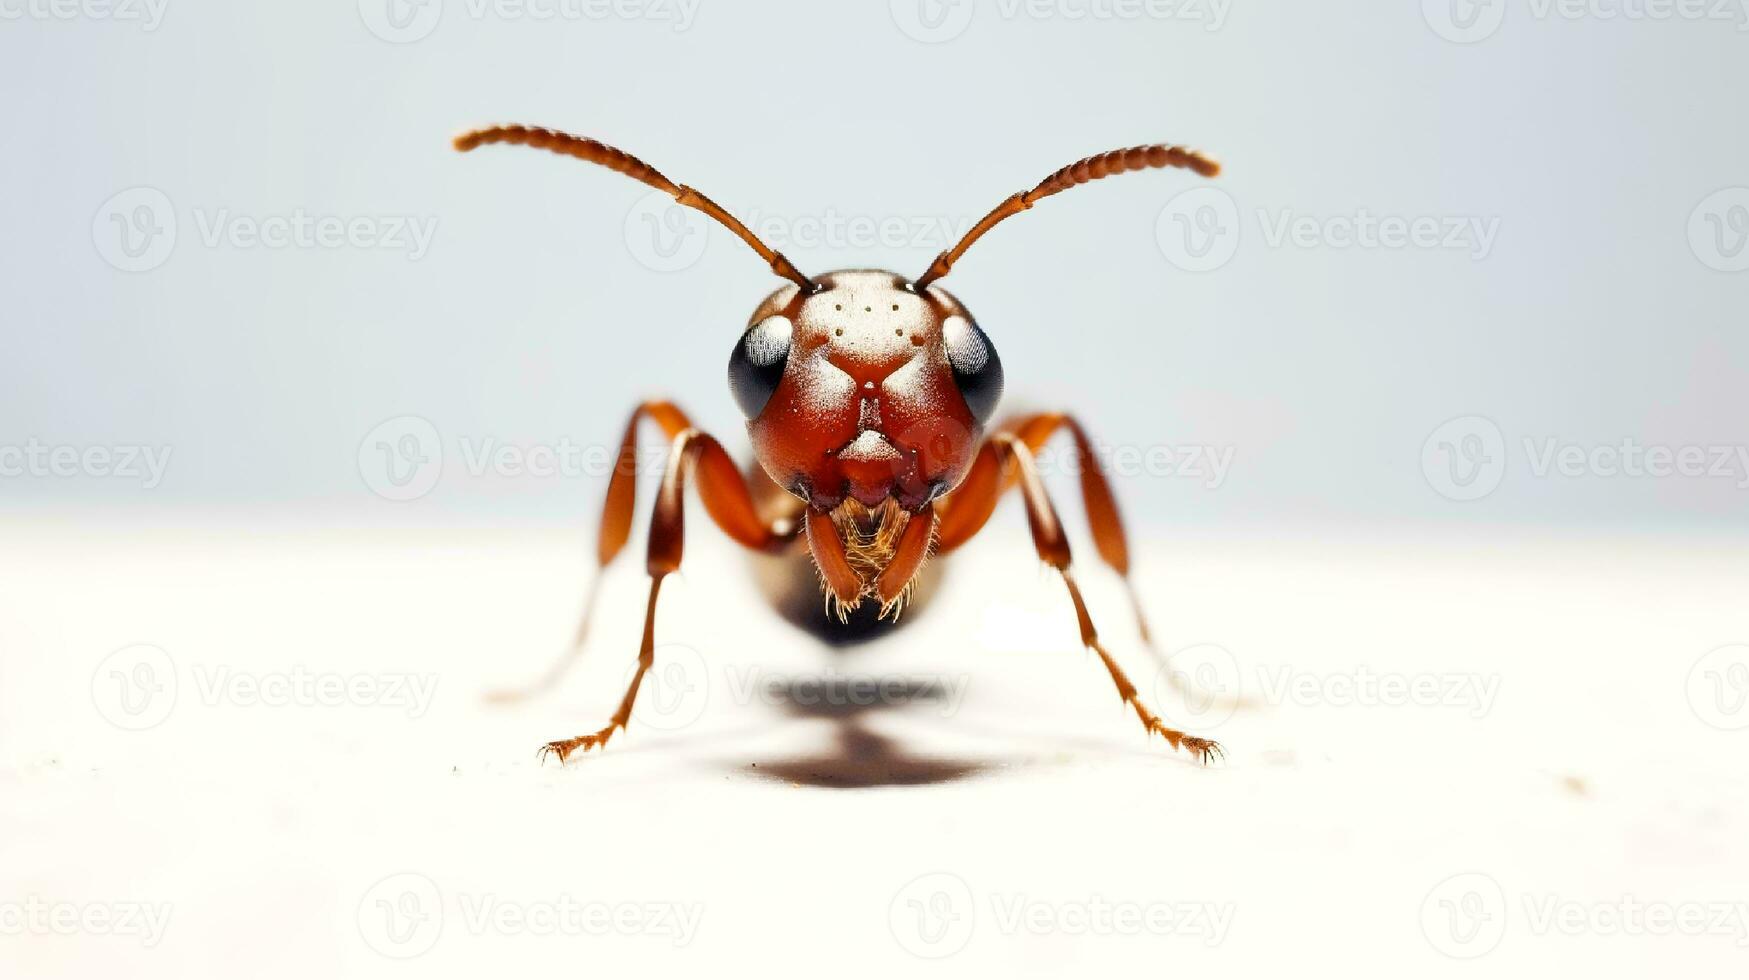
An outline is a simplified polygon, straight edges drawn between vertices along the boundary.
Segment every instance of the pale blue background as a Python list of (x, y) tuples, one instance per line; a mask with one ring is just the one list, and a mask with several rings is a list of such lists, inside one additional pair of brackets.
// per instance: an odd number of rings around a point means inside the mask
[[(1736, 24), (1543, 19), (1514, 2), (1497, 34), (1473, 45), (1442, 40), (1416, 4), (1235, 2), (1218, 31), (1201, 22), (1010, 17), (992, 0), (950, 41), (923, 44), (901, 32), (889, 3), (702, 2), (688, 30), (644, 19), (570, 22), (474, 16), (453, 0), (428, 38), (400, 45), (373, 36), (355, 2), (256, 4), (169, 0), (158, 30), (103, 20), (0, 20), (4, 187), (0, 194), (0, 443), (173, 445), (169, 477), (154, 491), (120, 479), (0, 478), (6, 512), (343, 521), (593, 523), (599, 479), (467, 479), (454, 464), (428, 497), (396, 504), (373, 495), (358, 473), (359, 440), (384, 418), (417, 414), (444, 433), (519, 443), (610, 443), (637, 397), (674, 394), (707, 426), (741, 444), (722, 366), (738, 328), (775, 279), (720, 231), (690, 269), (665, 275), (639, 264), (624, 229), (645, 189), (612, 174), (524, 150), (453, 154), (446, 138), (469, 124), (519, 120), (581, 131), (623, 146), (744, 214), (972, 217), (1079, 154), (1162, 139), (1207, 147), (1229, 166), (1220, 183), (1244, 214), (1238, 254), (1220, 270), (1193, 275), (1167, 263), (1154, 239), (1161, 207), (1196, 180), (1179, 172), (1129, 175), (1056, 198), (987, 237), (948, 281), (1000, 346), (1015, 406), (1071, 407), (1112, 444), (1196, 443), (1233, 448), (1233, 469), (1221, 487), (1141, 475), (1119, 489), (1132, 521), (1159, 527), (1488, 521), (1644, 528), (1744, 526), (1746, 493), (1729, 480), (1534, 477), (1518, 443), (1749, 444), (1749, 273), (1715, 272), (1696, 258), (1685, 232), (1693, 208), (1715, 190), (1749, 185), (1749, 37)], [(1267, 248), (1250, 214), (1258, 208), (1322, 216), (1356, 213), (1498, 217), (1498, 240), (1483, 262), (1454, 251)], [(344, 216), (410, 215), (438, 222), (431, 252), (206, 247), (193, 213), (274, 216), (295, 210)], [(1498, 491), (1469, 504), (1444, 499), (1423, 478), (1421, 445), (1442, 421), (1477, 414), (1498, 423), (1513, 457)], [(181, 220), (175, 252), (159, 269), (131, 275), (109, 267), (94, 246), (93, 219), (107, 197), (138, 184), (162, 189)], [(871, 265), (920, 272), (940, 243), (916, 247), (789, 250), (804, 270)]]

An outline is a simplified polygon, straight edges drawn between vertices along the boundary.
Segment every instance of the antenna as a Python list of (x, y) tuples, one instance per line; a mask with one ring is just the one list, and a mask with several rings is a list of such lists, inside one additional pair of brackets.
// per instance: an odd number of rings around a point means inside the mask
[(584, 160), (624, 174), (673, 196), (679, 204), (702, 212), (732, 231), (765, 259), (774, 273), (796, 283), (808, 292), (817, 286), (785, 257), (767, 246), (738, 220), (703, 194), (686, 185), (677, 185), (647, 163), (630, 154), (596, 140), (538, 127), (518, 125), (503, 125), (468, 131), (454, 138), (453, 147), (460, 152), (468, 152), (481, 145), (500, 143), (531, 146)]
[(955, 263), (974, 242), (1000, 222), (1032, 207), (1037, 201), (1083, 183), (1129, 171), (1169, 167), (1190, 169), (1205, 177), (1217, 177), (1221, 168), (1218, 162), (1196, 150), (1169, 144), (1160, 144), (1115, 150), (1082, 159), (1053, 173), (1029, 191), (1011, 195), (982, 219), (952, 248), (941, 253), (914, 285), (919, 290), (947, 275)]

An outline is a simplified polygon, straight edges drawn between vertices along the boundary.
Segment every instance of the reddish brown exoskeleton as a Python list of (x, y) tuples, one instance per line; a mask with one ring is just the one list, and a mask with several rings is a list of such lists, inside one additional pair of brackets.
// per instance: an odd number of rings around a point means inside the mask
[[(1217, 743), (1168, 726), (1139, 700), (1136, 688), (1102, 645), (1070, 568), (1070, 547), (1034, 462), (1034, 454), (1059, 431), (1068, 431), (1078, 456), (1083, 496), (1101, 558), (1128, 581), (1128, 547), (1115, 502), (1084, 429), (1067, 414), (1023, 416), (984, 434), (1003, 389), (1002, 365), (991, 342), (958, 300), (935, 284), (982, 234), (1041, 199), (1085, 182), (1131, 170), (1177, 166), (1213, 178), (1220, 165), (1196, 151), (1164, 144), (1101, 153), (1058, 170), (1030, 190), (1007, 197), (915, 280), (890, 272), (857, 270), (807, 277), (726, 211), (690, 187), (676, 184), (642, 161), (596, 140), (514, 124), (467, 132), (453, 141), (460, 152), (493, 142), (529, 145), (603, 165), (658, 189), (724, 225), (760, 254), (776, 274), (791, 281), (760, 303), (729, 357), (729, 386), (745, 416), (759, 466), (745, 475), (715, 438), (695, 428), (681, 410), (667, 401), (645, 402), (632, 413), (607, 492), (596, 557), (603, 568), (625, 546), (632, 521), (639, 422), (654, 420), (671, 444), (649, 531), (646, 567), (651, 577), (638, 668), (606, 728), (543, 746), (561, 759), (603, 744), (628, 722), (641, 682), (654, 662), (656, 604), (663, 579), (680, 568), (683, 549), (683, 494), (690, 481), (716, 525), (745, 548), (774, 554), (806, 544), (831, 609), (842, 622), (866, 600), (878, 604), (880, 617), (897, 616), (928, 558), (953, 552), (980, 531), (1007, 489), (1021, 488), (1036, 553), (1060, 574), (1074, 607), (1083, 643), (1102, 660), (1121, 696), (1148, 729), (1206, 762), (1221, 752)], [(1131, 589), (1132, 604), (1144, 639), (1148, 628)], [(575, 650), (588, 626), (591, 592)]]

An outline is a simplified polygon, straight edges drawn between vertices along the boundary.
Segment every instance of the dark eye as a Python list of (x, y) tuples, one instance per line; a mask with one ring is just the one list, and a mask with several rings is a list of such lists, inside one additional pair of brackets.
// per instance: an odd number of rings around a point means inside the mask
[(735, 346), (730, 359), (728, 372), (731, 391), (744, 415), (750, 419), (758, 416), (774, 393), (783, 375), (791, 347), (792, 324), (786, 317), (775, 315), (766, 318), (748, 329)]
[(957, 384), (969, 410), (980, 425), (985, 424), (993, 413), (1002, 393), (1005, 379), (1000, 359), (985, 333), (975, 324), (961, 316), (949, 316), (943, 324), (944, 345)]

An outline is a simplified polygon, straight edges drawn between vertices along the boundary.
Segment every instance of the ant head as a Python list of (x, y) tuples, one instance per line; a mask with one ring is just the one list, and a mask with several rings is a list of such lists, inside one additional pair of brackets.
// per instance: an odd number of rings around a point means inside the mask
[(769, 476), (819, 511), (831, 511), (849, 499), (871, 509), (891, 501), (913, 513), (960, 483), (973, 459), (981, 434), (1002, 392), (1003, 371), (993, 345), (961, 304), (940, 287), (916, 288), (909, 279), (891, 272), (852, 270), (817, 276), (809, 287), (787, 286), (770, 295), (754, 313), (728, 359), (730, 387), (745, 416), (757, 457)]

